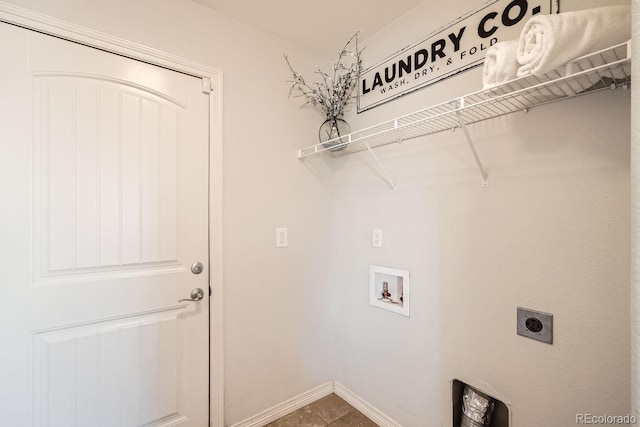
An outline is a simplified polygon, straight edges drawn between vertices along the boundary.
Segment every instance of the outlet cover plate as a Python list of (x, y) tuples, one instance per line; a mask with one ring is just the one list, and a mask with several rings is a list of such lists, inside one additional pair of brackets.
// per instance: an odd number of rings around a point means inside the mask
[(372, 247), (375, 248), (382, 248), (382, 229), (373, 229), (372, 232)]
[(517, 334), (526, 337), (543, 342), (551, 344), (553, 343), (553, 315), (551, 314), (528, 309), (520, 307), (517, 307)]
[(279, 227), (277, 228), (276, 229), (276, 248), (286, 248), (288, 245), (288, 231), (286, 227)]

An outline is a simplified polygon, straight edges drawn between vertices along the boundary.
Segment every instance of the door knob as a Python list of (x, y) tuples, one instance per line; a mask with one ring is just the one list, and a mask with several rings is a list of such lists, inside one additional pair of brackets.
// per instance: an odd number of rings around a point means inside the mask
[(192, 273), (195, 274), (201, 274), (204, 268), (202, 263), (200, 262), (196, 262), (192, 264), (191, 269)]
[(190, 295), (190, 299), (182, 299), (177, 302), (181, 302), (185, 301), (190, 302), (199, 301), (203, 299), (204, 295), (204, 291), (200, 288), (196, 288), (192, 290)]

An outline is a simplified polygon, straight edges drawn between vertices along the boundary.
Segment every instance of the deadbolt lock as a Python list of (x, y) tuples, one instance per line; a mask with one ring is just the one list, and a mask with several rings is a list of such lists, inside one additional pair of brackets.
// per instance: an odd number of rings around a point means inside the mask
[(200, 262), (196, 262), (192, 264), (191, 269), (192, 273), (195, 274), (199, 274), (203, 272), (204, 268), (202, 263)]

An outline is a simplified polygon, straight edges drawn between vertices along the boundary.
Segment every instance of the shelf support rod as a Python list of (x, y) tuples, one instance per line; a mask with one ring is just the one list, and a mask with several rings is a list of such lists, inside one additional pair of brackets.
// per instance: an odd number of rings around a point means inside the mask
[(385, 179), (392, 189), (395, 194), (397, 192), (397, 188), (382, 165), (378, 158), (367, 142), (364, 142), (364, 146), (365, 146), (368, 153), (370, 153), (375, 162), (382, 173)]
[[(465, 121), (459, 109), (455, 111), (460, 125), (460, 126), (464, 134), (470, 149), (473, 155), (478, 168), (481, 174), (483, 181), (483, 187), (488, 187), (488, 177), (473, 143), (473, 142), (467, 130)], [(461, 102), (461, 107), (463, 106), (463, 102)]]

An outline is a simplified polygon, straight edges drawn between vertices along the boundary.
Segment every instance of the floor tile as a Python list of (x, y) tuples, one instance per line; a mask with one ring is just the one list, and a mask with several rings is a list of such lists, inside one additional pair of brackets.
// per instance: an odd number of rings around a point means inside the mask
[(312, 411), (309, 405), (308, 405), (286, 416), (267, 425), (266, 427), (323, 427), (327, 425), (320, 416)]
[(333, 393), (319, 400), (308, 405), (310, 409), (321, 417), (326, 423), (330, 423), (344, 416), (354, 409), (345, 401), (334, 393)]
[(329, 424), (327, 427), (378, 427), (378, 425), (376, 424), (357, 410), (354, 409), (344, 416)]

